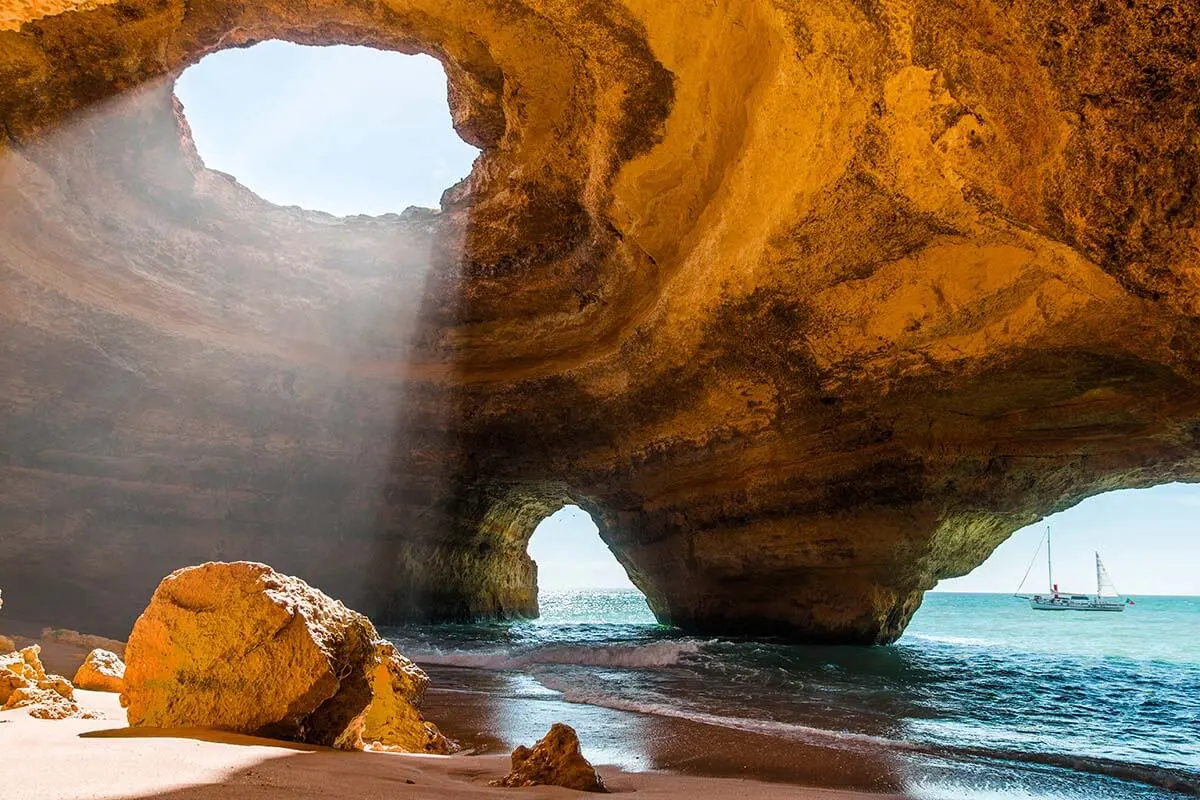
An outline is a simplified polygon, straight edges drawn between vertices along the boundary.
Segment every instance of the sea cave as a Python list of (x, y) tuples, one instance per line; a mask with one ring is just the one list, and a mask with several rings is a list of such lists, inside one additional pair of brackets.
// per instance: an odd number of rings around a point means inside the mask
[[(1043, 3), (573, 3), (440, 0), (244, 4), (225, 0), (62, 0), (11, 4), (0, 16), (0, 454), (0, 580), (9, 612), (111, 636), (125, 634), (164, 574), (209, 559), (267, 561), (381, 622), (510, 619), (537, 613), (536, 580), (525, 548), (536, 525), (566, 504), (584, 508), (658, 619), (691, 632), (777, 635), (798, 641), (873, 644), (893, 642), (936, 581), (968, 573), (1016, 529), (1105, 491), (1200, 479), (1200, 284), (1197, 11), (1192, 5), (1109, 4), (1104, 13)], [(271, 40), (432, 56), (445, 70), (453, 129), (480, 155), (434, 207), (342, 216), (269, 202), (198, 156), (174, 81), (207, 55)]]

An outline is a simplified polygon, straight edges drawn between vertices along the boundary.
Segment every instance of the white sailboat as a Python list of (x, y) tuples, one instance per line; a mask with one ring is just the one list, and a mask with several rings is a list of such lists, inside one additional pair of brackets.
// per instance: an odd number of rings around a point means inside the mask
[(1133, 601), (1121, 597), (1101, 559), (1099, 553), (1095, 553), (1096, 576), (1097, 586), (1095, 595), (1060, 592), (1053, 578), (1050, 537), (1050, 530), (1048, 527), (1044, 538), (1047, 554), (1048, 583), (1051, 591), (1046, 594), (1024, 595), (1020, 592), (1037, 557), (1037, 551), (1014, 597), (1028, 600), (1032, 610), (1049, 611), (1123, 612), (1126, 605), (1132, 605)]

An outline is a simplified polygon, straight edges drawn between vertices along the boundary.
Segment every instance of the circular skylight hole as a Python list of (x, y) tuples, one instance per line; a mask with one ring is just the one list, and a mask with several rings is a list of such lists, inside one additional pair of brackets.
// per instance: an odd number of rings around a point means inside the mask
[(248, 48), (224, 50), (208, 56), (182, 73), (175, 86), (198, 153), (208, 168), (227, 173), (269, 202), (341, 215), (398, 213), (410, 206), (437, 208), (443, 191), (468, 175), (478, 150), (462, 140), (453, 129), (447, 99), (447, 78), (437, 59), (352, 46), (313, 47), (272, 40)]

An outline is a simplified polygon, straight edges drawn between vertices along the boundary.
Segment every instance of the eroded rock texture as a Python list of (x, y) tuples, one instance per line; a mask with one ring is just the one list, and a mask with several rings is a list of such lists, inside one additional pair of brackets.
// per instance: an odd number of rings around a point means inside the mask
[(447, 739), (434, 724), (425, 720), (417, 709), (422, 701), (429, 682), (428, 675), (410, 660), (399, 653), (390, 642), (380, 640), (375, 643), (376, 665), (370, 675), (372, 698), (363, 721), (362, 739), (371, 749), (398, 752), (422, 752), (438, 754), (449, 754), (459, 749), (457, 744)]
[(293, 577), (279, 574), (263, 563), (212, 563), (181, 569), (164, 578), (134, 626), (128, 644), (120, 699), (131, 727), (194, 727), (235, 732), (347, 749), (360, 748), (363, 719), (372, 699), (371, 676), (377, 663), (374, 628), (368, 619)]
[(546, 735), (531, 748), (521, 745), (511, 753), (511, 772), (504, 777), (491, 782), (492, 785), (514, 788), (538, 786), (560, 786), (578, 791), (604, 793), (608, 791), (602, 778), (582, 754), (578, 737), (574, 729), (564, 723), (554, 723)]
[(41, 719), (97, 718), (101, 715), (96, 712), (84, 711), (76, 704), (73, 685), (63, 676), (47, 673), (40, 659), (40, 646), (32, 645), (21, 650), (0, 656), (0, 710), (23, 708), (33, 717)]
[[(1200, 11), (1192, 3), (895, 0), (614, 2), (403, 0), (293, 4), (192, 0), (121, 0), (54, 12), (38, 2), (0, 34), (0, 351), (0, 476), (5, 514), (0, 575), (18, 617), (35, 609), (80, 629), (122, 635), (162, 573), (207, 558), (267, 560), (385, 621), (515, 616), (536, 612), (535, 569), (524, 548), (537, 521), (567, 501), (584, 506), (661, 619), (699, 630), (780, 632), (808, 639), (872, 642), (894, 639), (935, 580), (967, 572), (1014, 529), (1096, 492), (1200, 476), (1198, 152)], [(445, 63), (458, 131), (484, 150), (469, 179), (446, 194), (441, 211), (347, 220), (269, 205), (198, 161), (170, 90), (174, 75), (208, 52), (269, 38), (429, 52)]]
[(87, 656), (73, 677), (72, 682), (79, 689), (120, 693), (124, 687), (123, 682), (125, 665), (115, 653), (101, 649), (93, 649)]

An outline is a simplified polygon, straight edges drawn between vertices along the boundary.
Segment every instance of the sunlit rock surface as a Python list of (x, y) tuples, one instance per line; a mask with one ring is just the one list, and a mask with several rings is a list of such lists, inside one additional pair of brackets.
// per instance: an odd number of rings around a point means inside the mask
[(446, 738), (433, 723), (425, 720), (416, 708), (421, 704), (429, 679), (425, 672), (397, 651), (391, 643), (381, 640), (375, 643), (377, 662), (370, 676), (372, 699), (364, 720), (362, 735), (363, 741), (372, 749), (397, 752), (419, 752), (446, 754), (456, 751), (458, 746)]
[(94, 649), (87, 656), (75, 674), (72, 683), (80, 689), (120, 693), (123, 689), (125, 665), (115, 653), (101, 649)]
[[(0, 583), (12, 591), (12, 613), (122, 637), (162, 573), (206, 558), (267, 560), (383, 621), (504, 617), (536, 613), (536, 574), (524, 547), (538, 520), (570, 500), (586, 509), (661, 619), (702, 631), (779, 633), (816, 640), (881, 642), (898, 636), (926, 588), (978, 565), (1012, 530), (1095, 492), (1200, 476), (1198, 152), (1200, 11), (1191, 3), (1057, 4), (1038, 1), (797, 3), (792, 0), (485, 4), (456, 0), (294, 4), (123, 0), (113, 4), (33, 4), (0, 40), (0, 300), (0, 481), (6, 520)], [(267, 204), (198, 160), (170, 89), (174, 75), (210, 51), (269, 38), (429, 52), (446, 64), (457, 129), (483, 152), (470, 178), (445, 194), (442, 210), (346, 220)]]
[(371, 674), (377, 662), (375, 642), (377, 634), (369, 620), (294, 577), (279, 574), (263, 563), (210, 563), (182, 569), (164, 578), (135, 624), (128, 643), (121, 700), (131, 726), (207, 728), (347, 749), (360, 748), (363, 717), (372, 699)]
[(554, 723), (546, 735), (535, 743), (532, 748), (520, 745), (511, 754), (511, 773), (490, 783), (494, 785), (515, 788), (538, 786), (560, 786), (578, 791), (604, 793), (608, 791), (604, 781), (581, 753), (579, 739), (574, 729), (564, 723)]
[(41, 719), (93, 718), (100, 716), (97, 712), (84, 711), (76, 704), (73, 685), (62, 676), (47, 673), (40, 659), (40, 646), (34, 645), (0, 656), (0, 710), (25, 709), (31, 716)]

